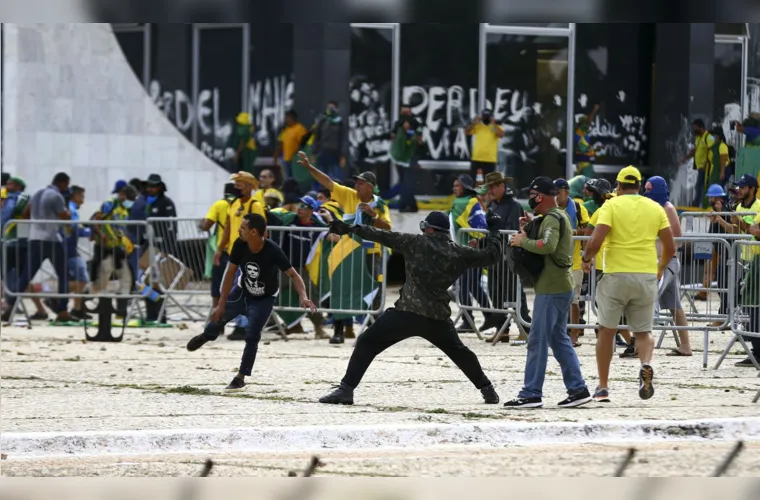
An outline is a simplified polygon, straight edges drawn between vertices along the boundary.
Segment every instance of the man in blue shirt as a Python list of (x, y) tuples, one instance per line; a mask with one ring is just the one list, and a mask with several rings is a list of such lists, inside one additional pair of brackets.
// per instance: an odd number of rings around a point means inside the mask
[[(79, 225), (67, 225), (62, 229), (64, 237), (64, 246), (67, 258), (68, 277), (71, 292), (79, 294), (83, 292), (90, 280), (87, 265), (78, 250), (79, 238), (84, 237), (89, 237), (92, 229)], [(70, 187), (71, 195), (68, 206), (72, 221), (81, 221), (78, 210), (84, 202), (85, 188), (78, 186)], [(73, 319), (90, 319), (84, 308), (84, 299), (78, 297), (74, 302), (74, 308), (69, 312)]]

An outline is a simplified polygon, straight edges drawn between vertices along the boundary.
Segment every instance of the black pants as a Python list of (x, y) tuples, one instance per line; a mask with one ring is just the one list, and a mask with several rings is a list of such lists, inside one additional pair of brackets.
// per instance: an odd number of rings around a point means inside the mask
[(358, 338), (343, 380), (342, 384), (351, 388), (357, 387), (374, 358), (385, 350), (399, 342), (415, 336), (423, 338), (442, 350), (460, 369), (478, 389), (488, 386), (490, 382), (484, 373), (476, 355), (462, 343), (450, 318), (445, 320), (436, 320), (424, 317), (414, 313), (389, 308), (362, 334)]

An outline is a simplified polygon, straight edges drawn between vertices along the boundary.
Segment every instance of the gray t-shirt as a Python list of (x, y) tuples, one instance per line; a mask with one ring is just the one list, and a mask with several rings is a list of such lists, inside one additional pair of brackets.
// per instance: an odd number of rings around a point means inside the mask
[[(56, 187), (51, 185), (36, 192), (32, 197), (30, 201), (31, 207), (31, 212), (30, 216), (31, 220), (60, 220), (59, 214), (66, 209), (66, 203), (64, 197)], [(60, 232), (60, 224), (56, 223), (47, 223), (43, 224), (31, 224), (29, 239), (31, 241), (63, 241)]]

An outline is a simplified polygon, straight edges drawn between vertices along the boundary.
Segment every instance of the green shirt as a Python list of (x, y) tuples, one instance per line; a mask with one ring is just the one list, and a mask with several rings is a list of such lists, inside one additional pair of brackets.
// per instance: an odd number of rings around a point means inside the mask
[[(573, 251), (572, 228), (568, 215), (562, 209), (555, 207), (548, 212), (556, 214), (564, 219), (564, 231), (560, 236), (560, 222), (556, 217), (547, 215), (542, 217), (540, 228), (540, 233), (543, 237), (539, 240), (524, 239), (520, 246), (528, 251), (544, 256), (544, 269), (537, 280), (534, 288), (536, 294), (556, 294), (569, 292), (573, 290), (572, 270)], [(558, 266), (555, 261), (561, 265), (567, 265), (566, 269)]]

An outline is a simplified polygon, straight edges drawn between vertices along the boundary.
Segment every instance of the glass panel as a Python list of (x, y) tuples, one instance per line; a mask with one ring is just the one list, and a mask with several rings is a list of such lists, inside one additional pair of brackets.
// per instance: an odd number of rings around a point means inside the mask
[(716, 43), (714, 47), (714, 110), (713, 115), (715, 127), (722, 128), (728, 144), (738, 147), (740, 138), (735, 130), (731, 130), (730, 124), (734, 121), (742, 121), (741, 96), (742, 61), (742, 45), (738, 43)]
[[(422, 148), (420, 161), (461, 161), (462, 169), (468, 172), (471, 143), (464, 130), (477, 111), (478, 63), (478, 47), (479, 27), (476, 23), (444, 24), (403, 24), (401, 30), (401, 58), (400, 63), (401, 103), (410, 105), (413, 113), (424, 127)], [(447, 196), (451, 194), (453, 180), (460, 172), (439, 164), (442, 168), (426, 168), (419, 172), (417, 194)]]
[(200, 30), (199, 57), (199, 84), (196, 111), (198, 147), (203, 153), (221, 165), (227, 167), (232, 171), (238, 170), (231, 160), (235, 153), (234, 146), (230, 141), (234, 130), (236, 117), (243, 109), (242, 97), (243, 77), (242, 59), (243, 43), (243, 28), (217, 28)]
[[(251, 39), (250, 54), (250, 78), (248, 92), (248, 111), (252, 118), (256, 129), (256, 139), (260, 157), (273, 157), (279, 131), (283, 128), (285, 112), (293, 108), (294, 100), (293, 57), (293, 23), (259, 22), (251, 25), (250, 35)], [(303, 123), (307, 127), (311, 124)]]
[(361, 171), (369, 169), (375, 166), (386, 168), (390, 144), (389, 139), (393, 102), (392, 85), (393, 29), (352, 28), (350, 66), (350, 104), (348, 122), (349, 155), (353, 164)]
[[(638, 166), (646, 165), (648, 160), (653, 48), (654, 24), (577, 24), (576, 29), (575, 117), (577, 124), (581, 117), (590, 115), (595, 105), (600, 105), (586, 137), (595, 152), (595, 165), (623, 166), (631, 164)], [(580, 150), (575, 152), (575, 165), (579, 163)]]
[(142, 85), (143, 80), (145, 53), (144, 33), (142, 30), (138, 31), (119, 31), (115, 30), (115, 36), (127, 61)]
[(554, 178), (565, 176), (565, 158), (567, 102), (568, 40), (564, 37), (543, 37), (487, 34), (486, 89), (487, 106), (492, 109), (494, 118), (503, 125), (506, 133), (500, 144), (499, 168), (505, 169), (507, 174), (515, 179), (517, 186), (526, 186), (535, 176), (544, 175)]
[(747, 27), (745, 23), (715, 23), (715, 34), (718, 35), (746, 36), (747, 36)]

